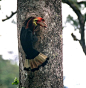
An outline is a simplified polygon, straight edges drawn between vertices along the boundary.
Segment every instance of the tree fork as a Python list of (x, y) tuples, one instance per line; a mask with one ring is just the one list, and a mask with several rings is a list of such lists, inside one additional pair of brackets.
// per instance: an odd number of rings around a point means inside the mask
[[(79, 42), (85, 55), (86, 55), (86, 51), (85, 40), (85, 32), (84, 34), (85, 29), (85, 27), (84, 29), (86, 18), (86, 14), (84, 17), (78, 7), (78, 4), (84, 4), (82, 3), (86, 4), (86, 0), (85, 2), (77, 2), (70, 0), (62, 0), (62, 2), (68, 4), (73, 10), (76, 14), (78, 18), (80, 26), (80, 30), (81, 40), (79, 40)], [(72, 35), (72, 37), (73, 37), (73, 36)]]

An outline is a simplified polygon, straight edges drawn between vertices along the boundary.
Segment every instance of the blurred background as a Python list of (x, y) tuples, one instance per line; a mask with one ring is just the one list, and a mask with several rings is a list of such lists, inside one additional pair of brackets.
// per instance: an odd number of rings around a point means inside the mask
[(11, 18), (10, 19), (3, 22), (2, 23), (2, 19), (6, 19), (6, 15), (9, 16), (11, 15), (11, 11), (13, 11), (13, 12), (17, 10), (17, 0), (3, 0), (1, 1), (0, 2), (0, 88), (17, 88), (17, 85), (12, 85), (12, 81), (13, 82), (15, 77), (17, 77), (19, 80), (19, 67), (18, 52), (18, 47), (17, 32), (17, 23), (16, 14)]
[[(74, 41), (74, 37), (71, 36), (71, 32), (72, 33), (78, 38), (76, 39), (81, 39), (80, 35), (79, 24), (77, 16), (70, 6), (66, 3), (65, 4), (65, 0), (62, 0), (62, 15), (63, 33), (63, 68), (64, 84), (64, 88), (86, 88), (86, 56), (83, 51), (81, 46), (78, 41)], [(10, 19), (3, 21), (2, 20), (2, 19), (6, 19), (7, 15), (9, 17), (12, 13), (16, 12), (17, 8), (17, 0), (3, 0), (1, 1), (0, 2), (0, 88), (16, 88), (17, 86), (12, 85), (12, 81), (13, 82), (15, 77), (19, 78), (19, 68), (18, 48), (17, 31), (17, 19), (16, 14), (11, 17)], [(69, 0), (71, 1), (80, 2), (84, 2), (77, 7), (81, 12), (83, 15), (86, 14), (86, 0)], [(86, 21), (85, 23), (84, 28), (85, 30), (86, 28)], [(86, 30), (85, 31), (84, 31), (86, 35), (86, 31)], [(86, 36), (85, 35), (85, 40), (86, 38)]]

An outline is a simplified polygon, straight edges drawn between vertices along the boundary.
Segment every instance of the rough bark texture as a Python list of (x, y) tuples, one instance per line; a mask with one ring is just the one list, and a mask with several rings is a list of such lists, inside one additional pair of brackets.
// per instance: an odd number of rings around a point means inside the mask
[[(63, 88), (63, 76), (62, 59), (62, 24), (61, 7), (61, 0), (18, 0), (18, 7), (17, 16), (18, 14), (17, 18), (18, 22), (17, 24), (18, 28), (18, 34), (19, 56), (19, 78), (20, 84), (19, 88), (23, 87), (28, 88)], [(41, 67), (38, 71), (32, 72), (29, 71), (29, 72), (23, 70), (23, 62), (24, 64), (25, 55), (22, 49), (20, 42), (20, 33), (22, 25), (26, 18), (30, 17), (33, 16), (40, 16), (44, 18), (47, 24), (48, 28), (45, 30), (43, 30), (40, 26), (40, 29), (42, 29), (38, 35), (37, 35), (39, 40), (35, 46), (34, 47), (39, 51), (46, 55), (50, 58), (46, 66), (45, 67)]]

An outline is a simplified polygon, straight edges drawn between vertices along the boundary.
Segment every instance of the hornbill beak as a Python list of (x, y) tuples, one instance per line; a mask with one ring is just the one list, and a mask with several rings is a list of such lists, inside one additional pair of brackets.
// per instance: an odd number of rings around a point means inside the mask
[(39, 21), (41, 22), (37, 22), (37, 24), (45, 28), (47, 28), (47, 26), (45, 22), (46, 21)]

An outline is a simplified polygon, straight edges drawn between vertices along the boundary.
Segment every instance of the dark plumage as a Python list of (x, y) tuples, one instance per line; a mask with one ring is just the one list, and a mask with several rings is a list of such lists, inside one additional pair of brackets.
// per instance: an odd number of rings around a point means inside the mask
[(33, 49), (33, 42), (35, 41), (36, 43), (36, 41), (32, 39), (34, 39), (34, 35), (33, 35), (31, 30), (29, 29), (30, 28), (26, 29), (23, 27), (22, 26), (20, 37), (21, 44), (24, 51), (26, 55), (26, 59), (34, 59), (39, 53), (37, 50)]

